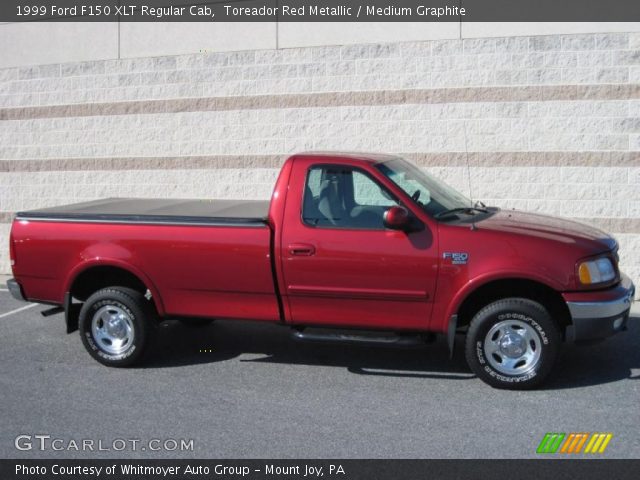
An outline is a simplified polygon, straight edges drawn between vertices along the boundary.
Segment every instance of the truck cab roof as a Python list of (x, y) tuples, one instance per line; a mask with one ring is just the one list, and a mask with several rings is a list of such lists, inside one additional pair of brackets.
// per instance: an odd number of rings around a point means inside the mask
[(347, 152), (325, 151), (309, 151), (295, 154), (291, 157), (317, 157), (322, 158), (329, 162), (339, 162), (346, 159), (351, 160), (355, 160), (368, 163), (375, 164), (396, 159), (399, 157), (389, 154), (384, 154), (361, 152)]

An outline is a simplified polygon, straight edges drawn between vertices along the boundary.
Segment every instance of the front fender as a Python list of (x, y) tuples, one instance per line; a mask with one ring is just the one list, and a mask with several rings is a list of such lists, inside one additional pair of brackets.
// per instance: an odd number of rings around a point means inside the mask
[(536, 272), (517, 270), (501, 270), (499, 271), (487, 273), (471, 279), (461, 288), (454, 294), (446, 309), (444, 318), (447, 319), (458, 312), (458, 310), (466, 298), (478, 289), (494, 281), (511, 279), (516, 280), (527, 280), (539, 283), (557, 291), (562, 291), (561, 285), (557, 282)]
[(441, 318), (441, 326), (440, 331), (446, 332), (448, 345), (451, 357), (453, 356), (455, 345), (455, 337), (457, 329), (458, 317), (458, 312), (461, 306), (466, 299), (480, 288), (495, 281), (512, 279), (515, 280), (530, 280), (556, 290), (560, 288), (557, 282), (535, 272), (528, 272), (509, 270), (501, 270), (476, 277), (467, 282), (463, 287), (458, 290), (447, 305)]

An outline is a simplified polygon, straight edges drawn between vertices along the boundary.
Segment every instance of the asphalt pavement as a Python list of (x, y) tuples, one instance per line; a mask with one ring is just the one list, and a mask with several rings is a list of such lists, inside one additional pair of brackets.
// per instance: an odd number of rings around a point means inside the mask
[[(66, 335), (62, 314), (46, 318), (39, 315), (46, 307), (18, 302), (0, 289), (0, 458), (367, 458), (504, 458), (537, 457), (536, 448), (547, 432), (609, 432), (614, 435), (602, 458), (640, 458), (640, 311), (636, 307), (627, 332), (590, 347), (565, 346), (552, 377), (543, 390), (524, 392), (499, 391), (487, 386), (469, 372), (460, 349), (451, 361), (442, 339), (420, 350), (307, 344), (294, 342), (285, 328), (252, 322), (219, 321), (207, 327), (193, 328), (174, 321), (162, 324), (154, 352), (140, 368), (114, 369), (97, 364), (84, 350), (77, 332)], [(150, 440), (160, 440), (152, 446), (174, 448), (173, 440), (185, 440), (186, 450), (151, 450)], [(82, 440), (94, 440), (94, 451), (81, 451)], [(50, 439), (39, 440), (36, 435), (49, 435)], [(53, 439), (60, 450), (51, 450)]]

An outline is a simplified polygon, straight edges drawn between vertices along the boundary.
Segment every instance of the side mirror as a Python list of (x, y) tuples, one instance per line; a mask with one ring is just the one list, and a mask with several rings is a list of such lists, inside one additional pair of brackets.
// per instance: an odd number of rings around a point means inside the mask
[(393, 206), (384, 212), (383, 218), (384, 226), (389, 229), (406, 231), (409, 230), (411, 221), (407, 209), (401, 206)]

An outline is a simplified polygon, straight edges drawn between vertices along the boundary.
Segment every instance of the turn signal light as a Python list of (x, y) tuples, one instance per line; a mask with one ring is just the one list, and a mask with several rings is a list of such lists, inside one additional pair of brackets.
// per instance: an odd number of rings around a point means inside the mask
[(586, 263), (582, 263), (579, 267), (579, 278), (581, 283), (586, 285), (592, 283), (590, 273)]

